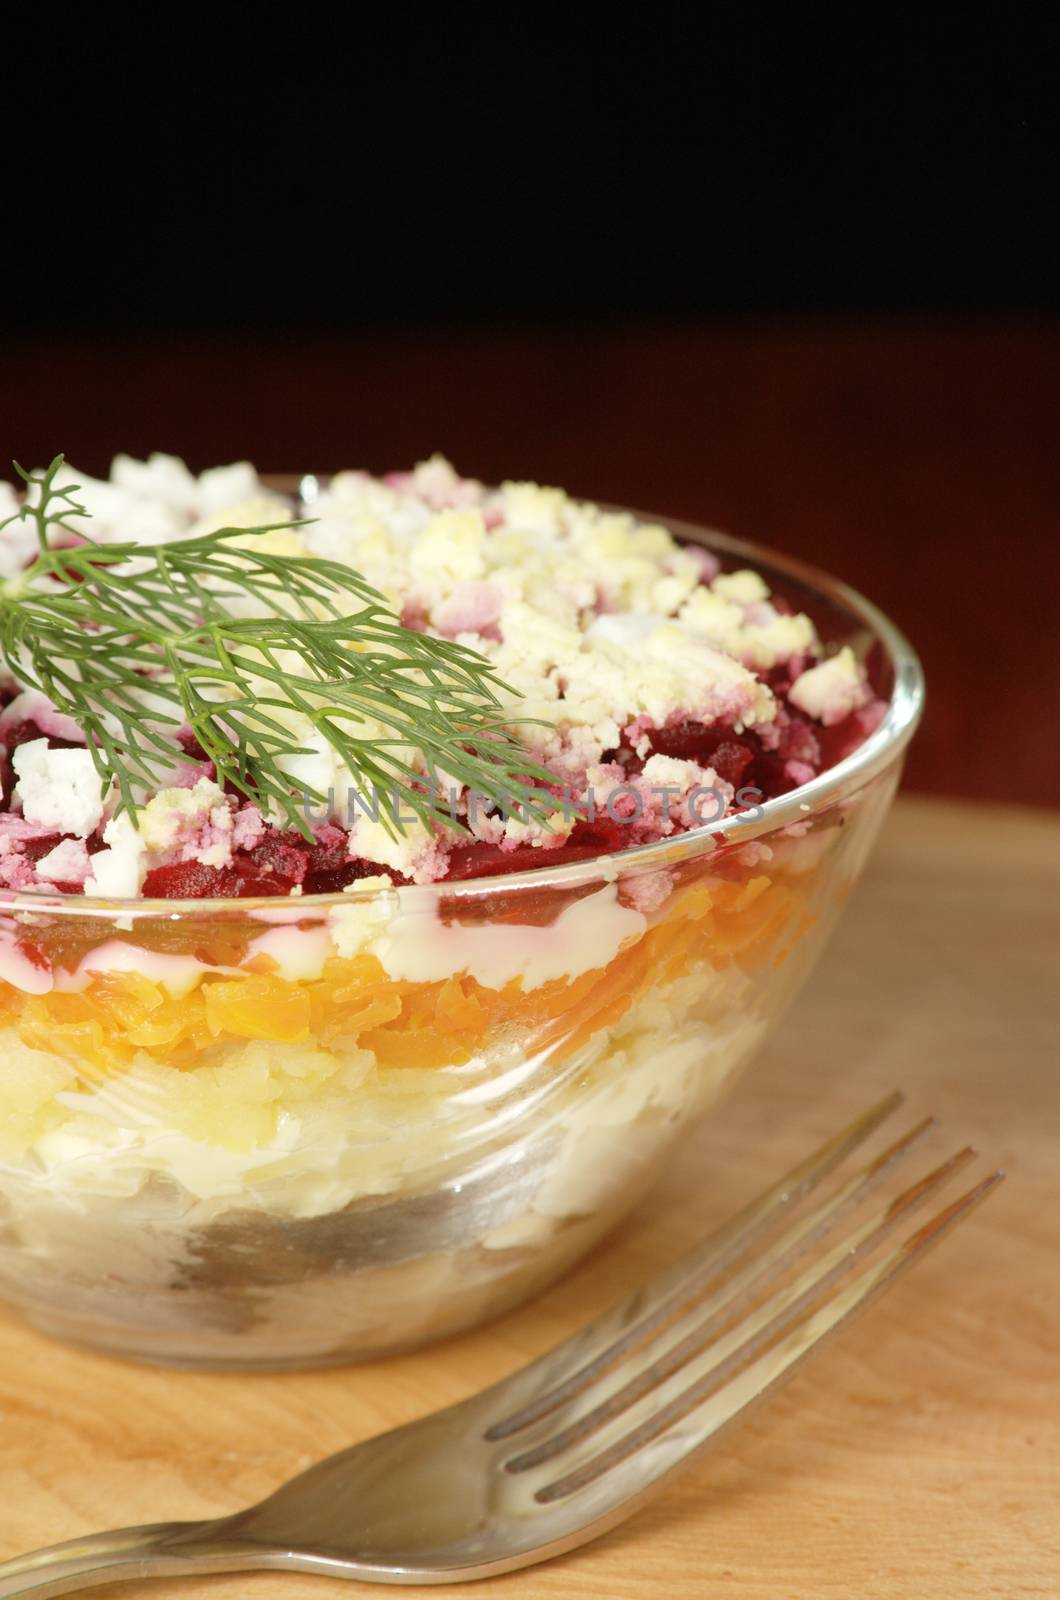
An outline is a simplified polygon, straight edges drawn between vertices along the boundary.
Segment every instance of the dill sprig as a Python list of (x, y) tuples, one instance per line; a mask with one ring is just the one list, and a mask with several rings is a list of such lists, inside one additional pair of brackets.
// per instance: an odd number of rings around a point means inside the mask
[[(301, 525), (290, 521), (249, 529), (228, 527), (165, 544), (94, 543), (67, 520), (88, 515), (74, 497), (79, 486), (55, 484), (64, 457), (58, 455), (44, 473), (31, 473), (14, 464), (28, 491), (15, 518), (35, 523), (40, 551), (21, 575), (0, 585), (0, 655), (22, 683), (40, 690), (81, 728), (105, 792), (116, 786), (116, 808), (136, 820), (137, 790), (154, 788), (175, 763), (173, 729), (187, 724), (218, 776), (263, 808), (278, 808), (289, 824), (311, 838), (307, 806), (328, 806), (331, 797), (290, 777), (281, 762), (311, 753), (287, 724), (292, 710), (304, 716), (341, 758), (359, 795), (383, 797), (379, 817), (393, 835), (402, 832), (400, 813), (406, 807), (425, 823), (459, 827), (439, 786), (452, 780), (476, 792), (486, 803), (541, 816), (529, 786), (556, 781), (522, 748), (499, 694), (510, 691), (484, 657), (465, 647), (408, 629), (357, 572), (337, 562), (261, 549), (246, 537)], [(74, 535), (78, 543), (56, 548), (55, 534)]]

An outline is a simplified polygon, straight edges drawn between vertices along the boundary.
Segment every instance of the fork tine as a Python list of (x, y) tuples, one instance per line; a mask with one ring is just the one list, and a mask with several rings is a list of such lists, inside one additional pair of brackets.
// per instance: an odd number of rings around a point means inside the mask
[(846, 1287), (819, 1304), (820, 1294), (835, 1286), (845, 1272), (829, 1272), (827, 1285), (821, 1282), (809, 1301), (817, 1306), (807, 1317), (805, 1296), (796, 1297), (776, 1326), (768, 1325), (760, 1331), (764, 1337), (751, 1340), (628, 1433), (566, 1475), (535, 1491), (535, 1501), (545, 1504), (563, 1499), (597, 1480), (650, 1443), (660, 1439), (711, 1398), (721, 1394), (721, 1401), (699, 1429), (671, 1434), (672, 1451), (657, 1453), (650, 1475), (637, 1486), (640, 1493), (718, 1435), (749, 1406), (779, 1386), (841, 1324), (881, 1295), (898, 1277), (984, 1200), (1004, 1178), (1004, 1172), (995, 1171), (944, 1209)]
[[(764, 1291), (826, 1237), (900, 1159), (907, 1155), (935, 1121), (928, 1117), (849, 1178), (832, 1197), (783, 1232), (762, 1256), (753, 1256), (743, 1269), (726, 1279), (709, 1299), (696, 1301), (680, 1321), (687, 1321), (695, 1311), (701, 1317), (685, 1337), (590, 1411), (544, 1441), (505, 1463), (509, 1472), (523, 1471), (555, 1456), (642, 1398), (733, 1328)], [(947, 1178), (973, 1153), (967, 1148), (908, 1192), (910, 1206)]]
[[(591, 1351), (603, 1337), (611, 1341), (557, 1385), (551, 1387), (485, 1431), (486, 1440), (501, 1441), (565, 1405), (643, 1343), (651, 1339), (688, 1310), (769, 1226), (809, 1195), (904, 1102), (902, 1092), (894, 1091), (855, 1119), (699, 1245), (628, 1298), (611, 1307), (563, 1348), (580, 1347)], [(531, 1366), (550, 1364), (559, 1352), (552, 1351)]]

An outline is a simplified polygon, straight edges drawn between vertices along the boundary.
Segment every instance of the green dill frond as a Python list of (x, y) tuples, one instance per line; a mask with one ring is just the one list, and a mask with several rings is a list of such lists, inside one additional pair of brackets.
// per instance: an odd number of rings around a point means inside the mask
[[(15, 467), (27, 486), (27, 498), (13, 518), (35, 522), (41, 550), (24, 573), (0, 586), (0, 655), (19, 680), (40, 690), (82, 729), (105, 791), (116, 785), (119, 809), (136, 816), (136, 790), (156, 787), (174, 761), (173, 729), (187, 725), (225, 783), (266, 808), (278, 808), (289, 825), (310, 836), (305, 804), (326, 805), (327, 797), (292, 780), (281, 763), (308, 752), (288, 726), (291, 711), (300, 713), (340, 756), (359, 794), (383, 793), (427, 823), (455, 824), (431, 780), (442, 772), (495, 804), (527, 806), (528, 787), (555, 782), (519, 743), (501, 697), (511, 693), (485, 658), (464, 646), (407, 629), (360, 574), (337, 562), (257, 548), (246, 538), (301, 524), (288, 522), (251, 529), (227, 528), (161, 545), (80, 543), (57, 549), (49, 542), (54, 531), (72, 532), (66, 519), (88, 515), (76, 500), (77, 486), (56, 486), (62, 455), (39, 475)], [(384, 807), (382, 819), (393, 834), (402, 829)], [(531, 798), (529, 814), (542, 815)]]

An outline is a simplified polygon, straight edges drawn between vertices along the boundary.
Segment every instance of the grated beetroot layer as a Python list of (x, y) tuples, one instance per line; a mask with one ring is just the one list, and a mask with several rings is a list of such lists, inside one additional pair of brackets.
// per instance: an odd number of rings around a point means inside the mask
[[(685, 721), (649, 732), (650, 751), (638, 756), (627, 743), (607, 756), (636, 778), (650, 755), (659, 754), (713, 768), (722, 781), (743, 792), (748, 806), (776, 798), (801, 786), (792, 776), (792, 767), (815, 776), (856, 749), (879, 720), (879, 701), (829, 728), (813, 724), (785, 704), (778, 719), (779, 741), (767, 750), (757, 732)], [(294, 830), (270, 828), (253, 848), (235, 850), (231, 864), (218, 868), (192, 860), (159, 866), (148, 873), (141, 892), (145, 898), (169, 899), (242, 898), (336, 893), (365, 877), (383, 875), (399, 886), (410, 880), (377, 862), (348, 858), (349, 834), (338, 824), (317, 826), (312, 844)], [(444, 881), (461, 881), (571, 863), (622, 850), (630, 844), (628, 829), (607, 815), (576, 822), (568, 837), (560, 844), (505, 846), (477, 841), (453, 844)], [(24, 841), (19, 849), (27, 861), (35, 863), (71, 835), (57, 832)], [(45, 735), (29, 720), (8, 731), (7, 751)], [(0, 811), (9, 811), (14, 776), (6, 757), (0, 766)], [(85, 841), (90, 855), (104, 847), (98, 834)], [(54, 884), (63, 893), (81, 894), (80, 884)], [(71, 747), (73, 742), (48, 736), (49, 745)], [(185, 747), (190, 758), (202, 757), (201, 750)]]

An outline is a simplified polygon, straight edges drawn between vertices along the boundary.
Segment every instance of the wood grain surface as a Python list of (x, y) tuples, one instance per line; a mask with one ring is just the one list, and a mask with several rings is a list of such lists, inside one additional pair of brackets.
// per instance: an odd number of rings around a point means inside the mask
[[(489, 1596), (551, 1600), (709, 1596), (713, 1600), (867, 1600), (1047, 1596), (1060, 1594), (1060, 1023), (1056, 1008), (1058, 822), (1040, 813), (908, 799), (898, 804), (881, 846), (822, 964), (782, 1031), (720, 1108), (696, 1131), (653, 1198), (593, 1259), (533, 1305), (487, 1329), (426, 1352), (368, 1367), (317, 1373), (239, 1376), (153, 1371), (70, 1350), (7, 1323), (0, 1324), (0, 1555), (121, 1523), (216, 1515), (260, 1496), (315, 1457), (461, 1397), (555, 1342), (694, 1240), (849, 1117), (896, 1084), (908, 1091), (910, 1115), (936, 1112), (945, 1123), (929, 1147), (939, 1155), (970, 1139), (1009, 1179), (975, 1218), (645, 1512), (591, 1547), (548, 1565), (484, 1584)], [(250, 1575), (99, 1589), (104, 1597), (201, 1596), (205, 1600), (337, 1600), (354, 1592), (335, 1581), (296, 1575)]]

